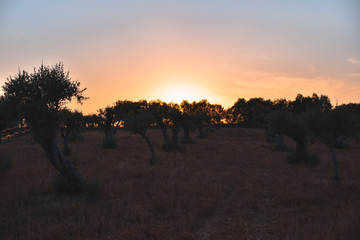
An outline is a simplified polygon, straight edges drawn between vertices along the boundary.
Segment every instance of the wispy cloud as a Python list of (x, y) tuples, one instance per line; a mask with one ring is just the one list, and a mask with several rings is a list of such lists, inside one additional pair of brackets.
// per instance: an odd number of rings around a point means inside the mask
[(353, 64), (360, 64), (360, 60), (358, 60), (355, 58), (348, 58), (347, 61)]

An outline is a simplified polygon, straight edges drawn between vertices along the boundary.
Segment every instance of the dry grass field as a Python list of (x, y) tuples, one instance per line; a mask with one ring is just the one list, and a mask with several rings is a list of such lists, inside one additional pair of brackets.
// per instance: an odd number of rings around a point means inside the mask
[[(312, 167), (290, 164), (286, 162), (286, 153), (270, 151), (272, 146), (265, 142), (264, 131), (255, 129), (222, 129), (210, 134), (208, 139), (197, 139), (198, 144), (186, 145), (185, 153), (169, 153), (162, 150), (162, 138), (159, 130), (150, 130), (149, 135), (153, 142), (160, 163), (153, 166), (149, 165), (150, 153), (145, 142), (140, 136), (121, 131), (117, 133), (118, 145), (116, 149), (103, 149), (99, 146), (104, 137), (102, 132), (90, 131), (82, 133), (82, 139), (70, 143), (73, 154), (69, 159), (76, 164), (78, 170), (85, 178), (96, 178), (100, 187), (100, 193), (96, 199), (89, 199), (82, 197), (58, 196), (51, 190), (55, 172), (38, 145), (28, 136), (16, 139), (10, 143), (0, 145), (0, 152), (12, 156), (12, 169), (0, 173), (0, 239), (190, 239), (277, 239), (306, 240), (315, 239), (338, 240), (360, 239), (360, 144), (350, 142), (351, 150), (337, 150), (340, 169), (343, 182), (340, 186), (335, 186), (331, 181), (333, 169), (329, 153), (323, 144), (313, 144), (310, 150), (319, 154), (321, 161), (320, 166)], [(287, 143), (292, 143), (288, 138)]]

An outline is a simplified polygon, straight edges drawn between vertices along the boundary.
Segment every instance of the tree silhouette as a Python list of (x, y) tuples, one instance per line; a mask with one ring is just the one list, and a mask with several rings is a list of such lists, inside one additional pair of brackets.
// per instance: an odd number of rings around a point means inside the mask
[(215, 126), (217, 129), (220, 128), (221, 124), (223, 124), (223, 120), (225, 119), (225, 111), (223, 106), (219, 104), (210, 104), (209, 106), (210, 124)]
[(183, 129), (184, 134), (182, 139), (181, 142), (185, 144), (197, 143), (196, 142), (196, 141), (190, 138), (190, 132), (194, 131), (196, 128), (196, 123), (197, 125), (195, 113), (196, 114), (194, 107), (195, 109), (195, 101), (194, 103), (190, 103), (186, 100), (184, 100), (180, 105), (182, 116), (182, 120), (181, 124)]
[(230, 118), (232, 123), (236, 123), (242, 126), (249, 127), (259, 127), (259, 123), (257, 121), (256, 117), (261, 113), (268, 113), (272, 108), (272, 101), (268, 100), (264, 100), (263, 98), (252, 98), (247, 101), (243, 98), (239, 98), (234, 104), (228, 111), (229, 112), (227, 113), (231, 115), (227, 118)]
[(157, 162), (157, 157), (156, 159), (154, 149), (150, 140), (148, 136), (147, 135), (147, 131), (150, 127), (151, 125), (155, 123), (155, 119), (150, 110), (148, 109), (142, 109), (138, 112), (131, 112), (126, 115), (124, 119), (124, 125), (126, 129), (138, 134), (145, 139), (146, 142), (149, 147), (151, 153), (150, 164), (152, 165)]
[(161, 101), (162, 100), (158, 100), (154, 101), (150, 101), (148, 105), (149, 110), (152, 114), (155, 120), (157, 125), (160, 127), (165, 143), (165, 145), (170, 145), (170, 138), (167, 131), (167, 127), (170, 121), (170, 120), (168, 116), (169, 111), (169, 107), (166, 103)]
[(121, 124), (122, 116), (120, 112), (116, 109), (116, 105), (111, 107), (109, 106), (104, 109), (100, 109), (99, 111), (98, 118), (98, 123), (99, 127), (103, 129), (105, 135), (105, 139), (103, 143), (103, 147), (106, 148), (113, 148), (116, 146), (115, 139), (115, 135), (120, 124)]
[(100, 109), (98, 117), (99, 121), (98, 122), (99, 127), (102, 128), (105, 134), (105, 140), (103, 143), (103, 147), (108, 148), (112, 148), (116, 147), (115, 135), (117, 131), (124, 122), (124, 118), (127, 113), (137, 111), (138, 105), (139, 104), (131, 101), (125, 100), (118, 100), (113, 106), (109, 106), (104, 109)]
[[(288, 151), (289, 147), (284, 143), (283, 136), (287, 131), (286, 130), (289, 119), (288, 114), (290, 113), (279, 111), (273, 111), (267, 115), (265, 120), (267, 123), (266, 134), (267, 134), (269, 138), (270, 136), (274, 138), (273, 140), (276, 141), (276, 145), (274, 149), (274, 150), (281, 151)], [(273, 133), (277, 134), (276, 135), (275, 137)]]
[(300, 114), (313, 109), (316, 108), (317, 110), (322, 112), (331, 110), (332, 106), (328, 97), (324, 95), (319, 96), (315, 93), (313, 93), (312, 97), (308, 96), (309, 97), (305, 97), (299, 93), (296, 97), (294, 101), (290, 101), (289, 106), (289, 110), (294, 113), (296, 114)]
[(171, 131), (172, 135), (171, 137), (170, 144), (168, 145), (164, 145), (164, 149), (168, 151), (184, 151), (184, 148), (180, 146), (179, 141), (179, 132), (184, 120), (184, 117), (180, 109), (180, 105), (171, 102), (167, 105), (169, 106), (168, 116), (171, 122)]
[(11, 100), (15, 104), (19, 111), (20, 116), (25, 119), (26, 124), (31, 130), (35, 139), (41, 146), (50, 162), (57, 171), (69, 182), (85, 188), (85, 183), (82, 177), (68, 160), (61, 152), (58, 147), (56, 140), (56, 131), (60, 124), (60, 110), (75, 97), (80, 104), (85, 99), (82, 94), (85, 89), (80, 89), (80, 83), (76, 81), (72, 81), (69, 76), (69, 72), (64, 72), (63, 63), (59, 63), (51, 67), (42, 65), (38, 69), (34, 69), (33, 73), (29, 75), (26, 71), (20, 71), (13, 77), (10, 76), (3, 87), (5, 97)]
[(353, 123), (354, 123), (353, 119), (354, 115), (345, 108), (336, 108), (330, 111), (321, 112), (317, 111), (312, 111), (308, 112), (307, 119), (311, 134), (322, 142), (328, 147), (332, 160), (334, 168), (334, 180), (336, 184), (340, 184), (340, 176), (337, 158), (336, 153), (334, 149), (337, 143), (339, 137), (346, 137), (352, 135), (354, 127)]

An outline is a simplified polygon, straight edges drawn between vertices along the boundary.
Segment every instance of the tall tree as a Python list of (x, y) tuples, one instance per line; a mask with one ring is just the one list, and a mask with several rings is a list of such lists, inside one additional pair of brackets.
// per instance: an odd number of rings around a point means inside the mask
[(69, 72), (65, 72), (61, 62), (51, 67), (42, 65), (31, 74), (29, 74), (25, 71), (20, 71), (14, 77), (10, 76), (3, 87), (5, 97), (15, 103), (19, 111), (20, 116), (24, 118), (27, 125), (31, 130), (35, 139), (41, 146), (50, 162), (53, 166), (67, 181), (84, 187), (86, 191), (84, 180), (74, 167), (61, 152), (58, 147), (56, 139), (56, 132), (60, 123), (60, 112), (65, 106), (69, 102), (75, 97), (80, 104), (84, 100), (83, 91), (86, 89), (81, 89), (79, 81), (72, 81), (69, 76)]

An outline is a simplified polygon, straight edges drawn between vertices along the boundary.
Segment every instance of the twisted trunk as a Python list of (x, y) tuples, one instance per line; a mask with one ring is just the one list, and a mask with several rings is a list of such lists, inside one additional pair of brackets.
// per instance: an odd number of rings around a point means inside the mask
[(85, 187), (85, 182), (81, 175), (76, 171), (74, 167), (63, 154), (62, 154), (57, 145), (55, 137), (54, 137), (45, 141), (42, 145), (42, 147), (48, 159), (55, 169), (65, 178), (70, 182)]
[(141, 135), (146, 141), (146, 142), (148, 145), (151, 152), (152, 156), (150, 160), (150, 164), (153, 165), (155, 162), (156, 164), (156, 159), (154, 149), (150, 140), (146, 134), (141, 134)]
[(161, 130), (165, 143), (165, 144), (169, 145), (170, 144), (170, 140), (166, 127), (162, 121), (158, 121), (158, 124)]

